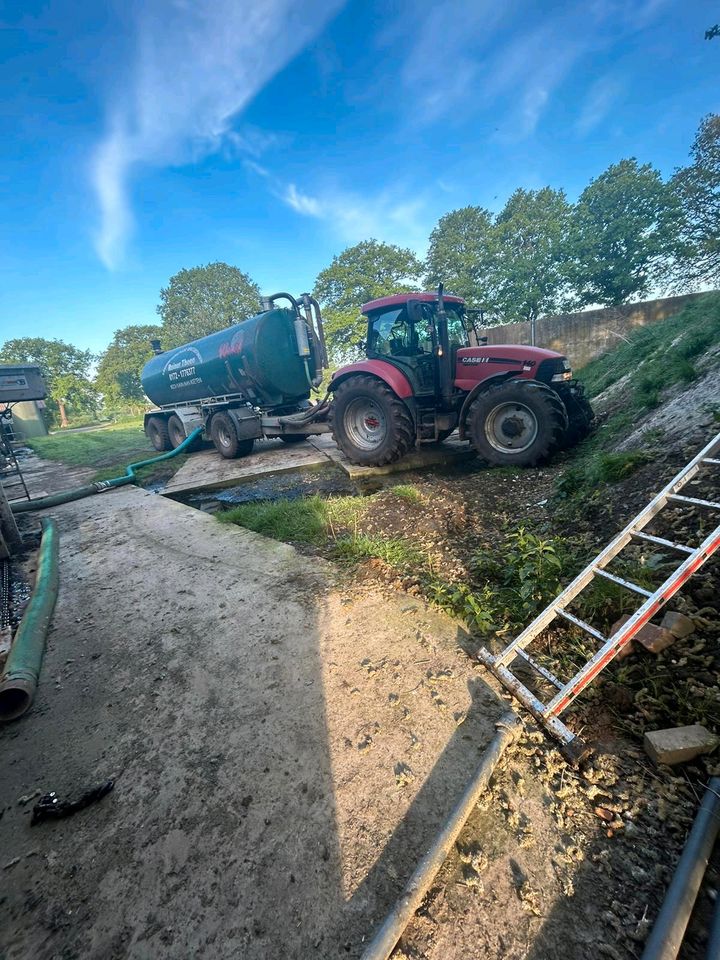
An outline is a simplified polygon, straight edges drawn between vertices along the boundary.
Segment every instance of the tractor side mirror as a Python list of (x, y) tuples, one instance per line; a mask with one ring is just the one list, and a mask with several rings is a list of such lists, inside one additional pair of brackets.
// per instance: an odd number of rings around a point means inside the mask
[(365, 338), (361, 338), (354, 344), (360, 351), (365, 352), (367, 351), (367, 342)]
[(488, 337), (486, 336), (481, 336), (483, 337), (478, 337), (478, 342), (481, 344), (486, 345), (488, 342)]

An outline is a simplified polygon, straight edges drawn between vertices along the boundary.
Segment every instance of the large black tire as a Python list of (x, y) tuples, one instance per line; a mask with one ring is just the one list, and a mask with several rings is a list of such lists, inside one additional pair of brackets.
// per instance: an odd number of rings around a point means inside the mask
[(226, 460), (249, 455), (252, 451), (254, 444), (254, 439), (242, 439), (238, 437), (234, 421), (227, 412), (221, 411), (213, 415), (210, 425), (210, 435), (216, 449)]
[(284, 434), (280, 436), (280, 440), (287, 444), (296, 444), (302, 442), (306, 440), (308, 435), (298, 434)]
[(354, 375), (345, 380), (336, 388), (329, 416), (330, 427), (334, 440), (348, 459), (357, 465), (378, 466), (396, 461), (406, 454), (414, 444), (415, 431), (412, 417), (408, 408), (385, 383), (375, 377), (364, 375)]
[(184, 426), (181, 420), (176, 414), (172, 414), (167, 421), (167, 431), (172, 449), (176, 449), (186, 438), (186, 434)]
[(568, 418), (563, 404), (556, 393), (547, 386), (536, 381), (510, 380), (487, 388), (472, 402), (467, 417), (467, 424), (473, 445), (479, 455), (489, 463), (499, 465), (534, 466), (548, 459), (551, 454), (561, 446), (568, 427)]
[(154, 449), (159, 452), (170, 451), (172, 447), (168, 432), (167, 422), (165, 418), (161, 416), (152, 416), (146, 421), (145, 432)]
[(569, 449), (575, 446), (587, 437), (591, 432), (594, 426), (595, 416), (593, 409), (585, 394), (583, 385), (576, 381), (571, 381), (568, 385), (562, 388), (560, 395), (566, 409), (568, 417), (568, 428), (562, 442), (563, 449)]

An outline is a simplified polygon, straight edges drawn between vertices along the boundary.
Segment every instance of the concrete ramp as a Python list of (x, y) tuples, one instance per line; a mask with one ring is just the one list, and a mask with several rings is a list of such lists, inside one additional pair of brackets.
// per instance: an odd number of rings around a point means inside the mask
[(192, 456), (167, 483), (162, 493), (169, 496), (227, 488), (260, 478), (296, 471), (317, 471), (339, 469), (352, 479), (359, 479), (425, 469), (433, 466), (453, 464), (475, 456), (468, 443), (462, 442), (454, 435), (442, 444), (429, 445), (413, 451), (397, 462), (380, 467), (365, 467), (351, 464), (339, 449), (328, 433), (301, 443), (288, 445), (278, 439), (257, 441), (252, 455), (234, 460), (224, 460), (214, 449), (204, 450)]

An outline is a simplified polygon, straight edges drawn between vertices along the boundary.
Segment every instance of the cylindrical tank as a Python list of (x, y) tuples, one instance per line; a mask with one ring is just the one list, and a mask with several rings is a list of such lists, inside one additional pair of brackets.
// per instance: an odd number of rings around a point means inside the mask
[(294, 324), (297, 318), (293, 311), (281, 308), (273, 308), (250, 318), (239, 324), (155, 356), (144, 367), (141, 377), (143, 388), (149, 399), (158, 406), (196, 402), (201, 399), (240, 394), (257, 406), (277, 407), (296, 403), (307, 398), (311, 388), (310, 381), (316, 372), (316, 359), (313, 351), (306, 357), (301, 356)]

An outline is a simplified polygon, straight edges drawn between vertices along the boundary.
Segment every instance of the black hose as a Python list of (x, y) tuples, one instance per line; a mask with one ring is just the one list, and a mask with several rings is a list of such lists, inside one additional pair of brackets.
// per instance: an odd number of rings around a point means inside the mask
[(690, 916), (720, 827), (720, 778), (714, 777), (710, 781), (662, 905), (642, 955), (642, 960), (674, 960), (679, 952)]
[(281, 292), (273, 295), (267, 298), (270, 303), (275, 303), (273, 302), (279, 299), (286, 299), (290, 301), (297, 316), (301, 317), (299, 305), (296, 299), (288, 293)]

